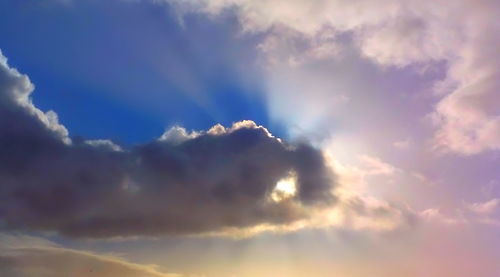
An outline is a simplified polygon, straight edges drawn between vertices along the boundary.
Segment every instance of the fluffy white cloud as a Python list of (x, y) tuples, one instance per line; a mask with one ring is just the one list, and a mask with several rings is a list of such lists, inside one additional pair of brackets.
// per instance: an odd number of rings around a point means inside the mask
[[(269, 64), (280, 62), (294, 67), (311, 60), (329, 59), (338, 55), (343, 35), (351, 36), (360, 54), (382, 66), (403, 67), (410, 65), (426, 67), (443, 61), (449, 66), (439, 87), (445, 96), (436, 106), (434, 114), (436, 126), (435, 145), (439, 150), (473, 154), (488, 150), (500, 149), (500, 116), (498, 107), (500, 103), (500, 74), (497, 49), (500, 42), (500, 28), (497, 23), (500, 12), (500, 2), (493, 0), (425, 1), (409, 0), (405, 1), (387, 0), (370, 1), (366, 0), (347, 1), (341, 0), (286, 1), (282, 0), (261, 1), (243, 0), (191, 0), (185, 1), (163, 0), (174, 5), (182, 12), (202, 12), (215, 16), (228, 10), (235, 12), (240, 20), (243, 31), (251, 33), (265, 33), (266, 37), (259, 47)], [(318, 88), (314, 87), (306, 90), (310, 99), (315, 97), (309, 92)]]
[(7, 63), (7, 59), (0, 50), (0, 85), (1, 83), (0, 106), (1, 109), (7, 109), (9, 105), (19, 106), (24, 108), (28, 113), (35, 117), (48, 129), (52, 131), (62, 140), (66, 143), (70, 143), (67, 130), (63, 125), (59, 124), (57, 114), (51, 110), (44, 112), (34, 106), (30, 97), (34, 89), (34, 86), (26, 75), (21, 74), (14, 68), (10, 68)]

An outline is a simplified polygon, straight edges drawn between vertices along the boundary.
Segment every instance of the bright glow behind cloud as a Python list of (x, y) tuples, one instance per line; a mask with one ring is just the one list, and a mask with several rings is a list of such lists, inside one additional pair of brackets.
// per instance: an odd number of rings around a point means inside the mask
[[(449, 65), (442, 80), (445, 96), (438, 104), (434, 113), (437, 125), (435, 144), (447, 150), (468, 154), (472, 154), (491, 149), (500, 149), (498, 114), (495, 109), (499, 104), (498, 89), (499, 69), (496, 47), (500, 40), (498, 24), (494, 24), (499, 15), (499, 3), (493, 0), (444, 2), (438, 5), (435, 1), (398, 1), (392, 0), (370, 1), (290, 1), (276, 0), (263, 2), (244, 0), (220, 1), (215, 0), (197, 1), (166, 1), (172, 3), (183, 12), (200, 12), (217, 15), (228, 9), (233, 9), (238, 16), (243, 30), (247, 32), (261, 32), (266, 34), (265, 40), (259, 47), (265, 59), (271, 96), (287, 94), (287, 103), (274, 103), (273, 109), (281, 110), (279, 105), (290, 106), (279, 115), (283, 119), (293, 119), (290, 125), (299, 124), (301, 128), (311, 128), (303, 124), (317, 123), (320, 118), (329, 117), (335, 95), (341, 96), (344, 92), (334, 84), (321, 84), (322, 80), (311, 82), (306, 81), (314, 74), (310, 65), (334, 59), (351, 59), (342, 49), (358, 49), (358, 53), (381, 67), (404, 67), (413, 65), (424, 68), (443, 61)], [(308, 84), (295, 93), (294, 88), (285, 84), (297, 79)], [(302, 122), (291, 115), (298, 105), (307, 122)], [(327, 55), (312, 55), (308, 53), (332, 53)], [(291, 78), (290, 73), (300, 75)], [(283, 72), (287, 72), (287, 77), (282, 77)], [(324, 103), (316, 102), (319, 97)], [(335, 78), (331, 71), (329, 76)]]
[(297, 192), (297, 177), (295, 172), (290, 172), (287, 177), (284, 178), (279, 180), (276, 184), (276, 186), (273, 190), (271, 194), (271, 199), (276, 202), (279, 202), (285, 200), (294, 196)]

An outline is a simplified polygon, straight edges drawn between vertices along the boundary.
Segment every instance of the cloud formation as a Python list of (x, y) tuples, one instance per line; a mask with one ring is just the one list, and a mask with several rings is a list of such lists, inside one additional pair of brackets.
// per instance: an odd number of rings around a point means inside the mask
[(424, 219), (431, 220), (439, 223), (443, 223), (448, 225), (465, 224), (483, 224), (493, 226), (500, 226), (500, 223), (498, 209), (500, 203), (500, 199), (494, 198), (485, 202), (471, 203), (463, 203), (462, 207), (456, 209), (455, 214), (446, 214), (441, 212), (439, 208), (432, 208), (420, 212), (420, 216)]
[[(214, 16), (229, 10), (236, 14), (244, 32), (266, 34), (263, 42), (258, 48), (272, 66), (278, 61), (292, 67), (316, 60), (328, 60), (342, 52), (342, 47), (348, 36), (348, 47), (356, 50), (359, 55), (382, 67), (402, 68), (407, 66), (430, 67), (439, 63), (445, 63), (447, 68), (435, 89), (441, 96), (432, 113), (435, 124), (434, 144), (436, 149), (470, 155), (489, 150), (500, 150), (500, 116), (498, 108), (500, 104), (500, 74), (497, 49), (500, 42), (500, 28), (497, 22), (500, 15), (500, 3), (494, 0), (460, 1), (437, 1), (362, 0), (356, 1), (334, 0), (293, 1), (281, 0), (263, 1), (241, 0), (191, 0), (187, 1), (163, 0), (177, 7), (182, 13), (199, 12)], [(322, 100), (333, 92), (331, 88), (322, 96)], [(295, 96), (299, 99), (304, 96)]]
[[(0, 57), (0, 228), (10, 229), (55, 231), (66, 235), (78, 237), (100, 237), (178, 234), (199, 234), (218, 231), (228, 228), (241, 228), (262, 224), (286, 224), (308, 217), (310, 209), (332, 204), (335, 200), (331, 192), (335, 182), (334, 175), (325, 163), (322, 152), (305, 143), (290, 145), (271, 135), (265, 128), (250, 121), (239, 122), (228, 128), (218, 125), (205, 132), (189, 132), (179, 127), (172, 128), (157, 140), (128, 149), (123, 149), (107, 140), (88, 141), (69, 137), (68, 132), (58, 121), (56, 113), (51, 111), (44, 113), (33, 105), (30, 96), (34, 88), (28, 77), (9, 67), (5, 57)], [(288, 176), (292, 171), (297, 177), (297, 189), (294, 195), (283, 201), (272, 201), (270, 196), (279, 180)]]
[(481, 203), (473, 203), (468, 205), (468, 209), (473, 212), (479, 214), (487, 215), (491, 214), (497, 209), (500, 204), (500, 199), (496, 198), (495, 198), (488, 201)]
[(65, 248), (46, 240), (30, 236), (12, 235), (0, 234), (0, 275), (6, 277), (64, 277), (68, 276), (81, 277), (93, 276), (98, 277), (180, 277), (185, 275), (163, 273), (157, 270), (154, 266), (131, 263), (119, 258), (109, 255), (105, 255), (84, 251)]

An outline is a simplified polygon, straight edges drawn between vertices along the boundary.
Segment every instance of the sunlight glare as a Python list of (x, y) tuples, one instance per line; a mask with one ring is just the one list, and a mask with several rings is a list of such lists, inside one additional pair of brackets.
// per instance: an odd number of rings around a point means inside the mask
[(291, 198), (296, 195), (297, 190), (297, 186), (296, 181), (297, 183), (297, 178), (295, 172), (291, 172), (288, 176), (278, 181), (272, 193), (271, 194), (271, 199), (276, 202), (279, 202), (289, 198)]

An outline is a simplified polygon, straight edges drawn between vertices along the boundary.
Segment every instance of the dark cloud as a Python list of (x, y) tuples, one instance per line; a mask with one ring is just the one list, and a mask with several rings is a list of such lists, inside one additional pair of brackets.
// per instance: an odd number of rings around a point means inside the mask
[[(109, 141), (87, 141), (68, 137), (66, 129), (58, 123), (54, 112), (43, 113), (32, 104), (29, 95), (33, 89), (29, 79), (8, 66), (5, 59), (0, 54), (0, 226), (5, 229), (42, 230), (56, 231), (69, 236), (90, 237), (179, 234), (195, 234), (220, 231), (226, 228), (250, 227), (259, 224), (286, 224), (308, 216), (309, 208), (330, 203), (334, 200), (330, 192), (333, 181), (333, 174), (326, 166), (321, 152), (308, 144), (290, 145), (274, 137), (265, 129), (250, 121), (240, 122), (227, 129), (219, 125), (206, 132), (188, 134), (183, 128), (174, 128), (155, 141), (123, 150)], [(297, 175), (298, 192), (292, 199), (276, 202), (269, 197), (277, 182), (293, 171)]]

